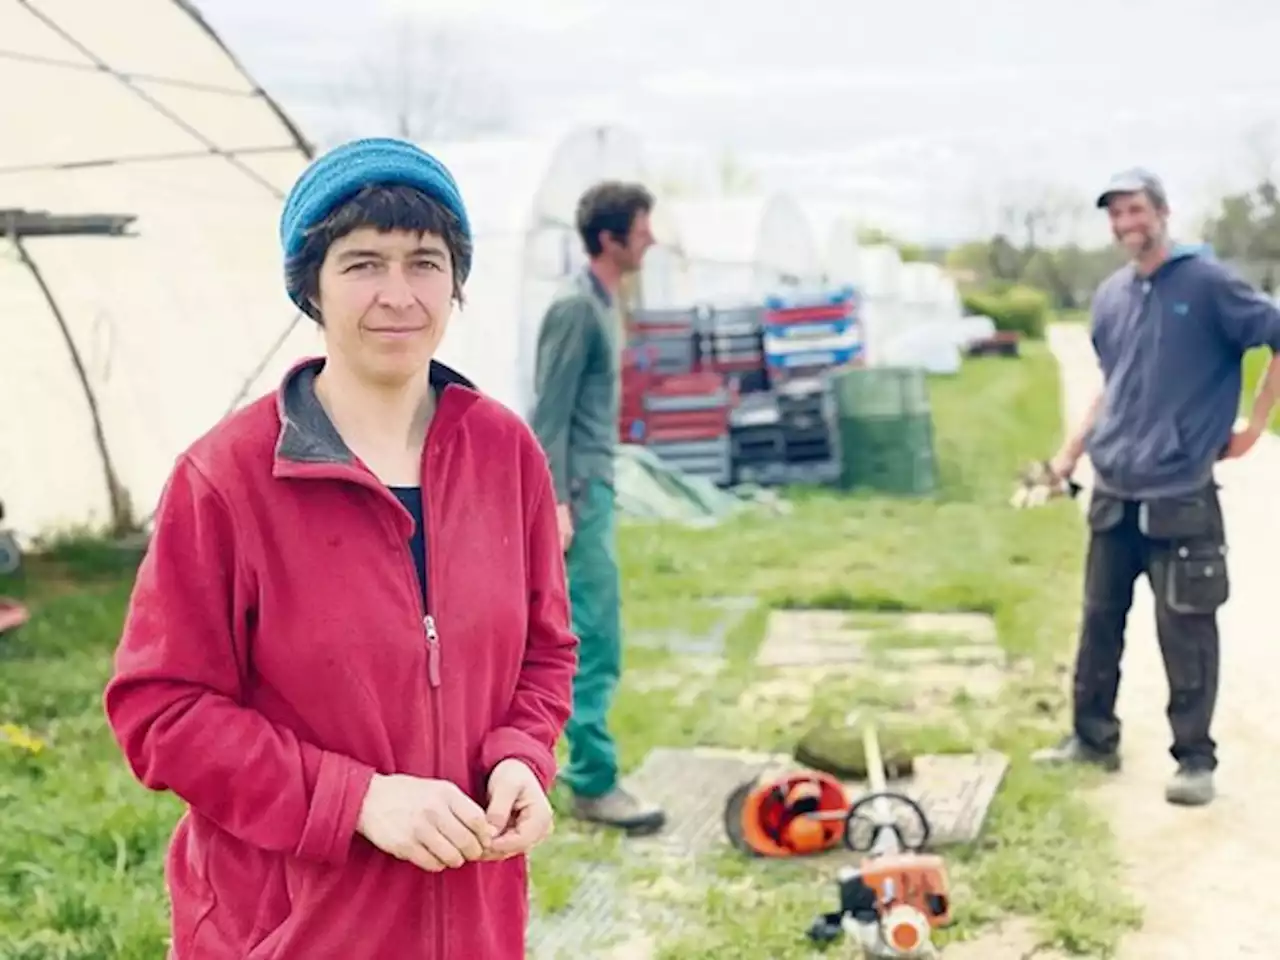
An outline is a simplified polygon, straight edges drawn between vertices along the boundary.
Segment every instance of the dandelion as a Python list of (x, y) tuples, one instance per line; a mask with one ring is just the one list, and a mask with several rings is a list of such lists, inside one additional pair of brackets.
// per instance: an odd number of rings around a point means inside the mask
[(11, 723), (0, 724), (0, 741), (6, 742), (15, 748), (33, 755), (38, 755), (45, 749), (46, 743), (26, 729)]

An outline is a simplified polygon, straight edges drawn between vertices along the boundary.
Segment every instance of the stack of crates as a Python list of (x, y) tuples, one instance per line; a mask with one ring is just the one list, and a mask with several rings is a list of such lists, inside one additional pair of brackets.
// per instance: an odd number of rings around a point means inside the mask
[(764, 359), (763, 331), (764, 309), (757, 306), (720, 309), (707, 307), (699, 311), (697, 325), (697, 357), (698, 369), (722, 373), (740, 392), (766, 391), (768, 382)]
[(643, 445), (677, 469), (722, 485), (743, 481), (771, 485), (832, 483), (840, 478), (841, 462), (836, 407), (828, 382), (829, 372), (858, 363), (862, 348), (856, 293), (846, 288), (828, 296), (788, 302), (773, 297), (763, 305), (634, 311), (628, 322), (628, 347), (623, 351), (620, 441)]
[(774, 296), (767, 301), (763, 327), (763, 346), (770, 379), (776, 384), (797, 377), (804, 379), (819, 373), (861, 362), (863, 344), (857, 296), (853, 288), (845, 288), (828, 296), (790, 302)]
[(788, 482), (817, 484), (835, 482), (840, 476), (840, 457), (837, 409), (829, 381), (824, 377), (792, 378), (776, 389), (784, 434), (786, 462), (788, 466)]
[(732, 482), (732, 454), (729, 419), (735, 396), (723, 376), (712, 371), (665, 376), (651, 386), (644, 398), (643, 443), (658, 457), (686, 474), (702, 477), (723, 487)]
[(730, 416), (731, 457), (734, 483), (756, 483), (767, 487), (786, 483), (786, 444), (777, 397), (771, 392), (742, 393)]
[(621, 355), (620, 383), (619, 440), (623, 443), (639, 443), (643, 441), (645, 416), (644, 398), (658, 379), (655, 369), (658, 357), (658, 348), (642, 344), (624, 348)]
[(619, 432), (622, 442), (644, 445), (665, 462), (687, 474), (702, 477), (720, 485), (728, 485), (733, 477), (728, 417), (737, 391), (725, 376), (733, 367), (733, 357), (724, 357), (725, 367), (699, 362), (700, 343), (706, 331), (714, 329), (709, 308), (678, 310), (639, 310), (630, 315), (628, 327), (629, 341), (622, 358), (622, 389)]
[(825, 378), (794, 378), (769, 392), (742, 395), (730, 417), (734, 482), (752, 482), (767, 486), (795, 484), (827, 485), (839, 479), (841, 468), (838, 427), (834, 399)]
[(654, 373), (660, 375), (689, 373), (695, 369), (697, 344), (698, 311), (685, 309), (675, 310), (636, 310), (629, 317), (628, 332), (631, 346), (648, 348), (652, 353)]

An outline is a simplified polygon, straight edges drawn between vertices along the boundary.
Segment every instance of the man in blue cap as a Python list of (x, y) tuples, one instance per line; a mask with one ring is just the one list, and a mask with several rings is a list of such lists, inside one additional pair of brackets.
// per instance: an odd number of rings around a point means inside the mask
[[(1216, 745), (1210, 734), (1219, 683), (1218, 610), (1229, 596), (1225, 530), (1214, 471), (1217, 460), (1245, 456), (1263, 435), (1280, 392), (1280, 309), (1199, 246), (1174, 245), (1168, 235), (1169, 202), (1162, 181), (1147, 169), (1135, 168), (1116, 175), (1096, 199), (1130, 261), (1101, 284), (1094, 298), (1091, 334), (1104, 382), (1080, 427), (1068, 436), (1050, 464), (1057, 477), (1067, 478), (1087, 451), (1097, 477), (1088, 512), (1090, 535), (1085, 574), (1084, 606), (1075, 671), (1073, 733), (1058, 745), (1035, 755), (1042, 763), (1083, 762), (1118, 770), (1120, 723), (1115, 713), (1126, 622), (1138, 576), (1147, 575), (1156, 601), (1156, 626), (1170, 689), (1168, 711), (1177, 771), (1165, 792), (1169, 803), (1200, 806), (1213, 800)], [(1249, 349), (1266, 345), (1273, 353), (1244, 428), (1234, 430), (1242, 388), (1242, 358)]]

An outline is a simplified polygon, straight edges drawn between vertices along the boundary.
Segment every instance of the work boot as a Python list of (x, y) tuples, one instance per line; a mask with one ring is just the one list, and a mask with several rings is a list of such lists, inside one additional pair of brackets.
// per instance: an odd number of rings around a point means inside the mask
[(599, 797), (573, 797), (572, 814), (579, 819), (623, 830), (628, 836), (645, 836), (658, 832), (665, 824), (665, 813), (655, 805), (642, 801), (619, 786)]
[(1120, 769), (1121, 763), (1118, 751), (1105, 752), (1094, 749), (1074, 735), (1069, 735), (1056, 746), (1040, 750), (1032, 754), (1033, 762), (1045, 765), (1056, 765), (1079, 764), (1096, 766), (1108, 772), (1115, 772)]
[(1172, 804), (1184, 806), (1199, 806), (1209, 804), (1215, 797), (1214, 777), (1212, 771), (1206, 769), (1181, 765), (1166, 787), (1166, 800)]

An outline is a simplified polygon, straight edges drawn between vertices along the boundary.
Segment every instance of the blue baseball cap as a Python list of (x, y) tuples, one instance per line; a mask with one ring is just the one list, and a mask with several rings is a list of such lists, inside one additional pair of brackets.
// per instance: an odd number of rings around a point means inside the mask
[(1161, 206), (1167, 206), (1167, 194), (1161, 179), (1147, 168), (1135, 167), (1114, 174), (1103, 191), (1099, 195), (1096, 201), (1096, 207), (1101, 210), (1107, 207), (1112, 196), (1119, 194), (1131, 194), (1145, 191)]

